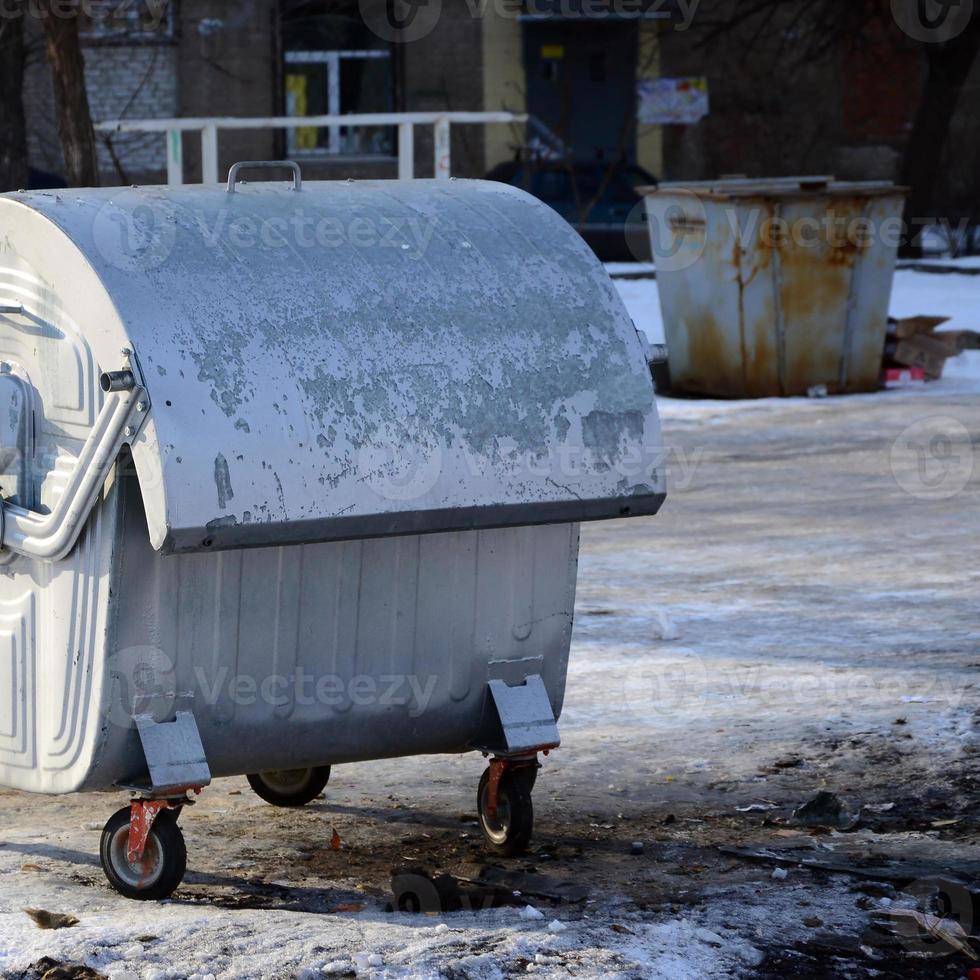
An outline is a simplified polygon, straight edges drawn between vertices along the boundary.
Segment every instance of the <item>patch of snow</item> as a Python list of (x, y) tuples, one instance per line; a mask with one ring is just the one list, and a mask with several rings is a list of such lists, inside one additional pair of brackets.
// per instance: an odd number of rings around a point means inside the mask
[(519, 913), (520, 918), (527, 920), (539, 920), (545, 918), (544, 913), (532, 906), (528, 905), (523, 908)]

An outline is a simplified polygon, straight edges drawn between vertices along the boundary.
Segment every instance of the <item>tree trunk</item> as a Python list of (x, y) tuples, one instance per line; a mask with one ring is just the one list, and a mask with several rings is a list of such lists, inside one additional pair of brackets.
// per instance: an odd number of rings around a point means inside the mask
[(78, 3), (69, 5), (62, 1), (53, 4), (48, 0), (39, 0), (38, 7), (44, 29), (46, 53), (52, 74), (59, 119), (59, 131), (67, 171), (66, 178), (69, 186), (97, 186), (99, 181), (95, 136), (91, 118), (85, 82), (84, 62), (79, 38), (78, 23)]
[(13, 4), (8, 4), (0, 21), (0, 192), (26, 188), (28, 175), (25, 120), (22, 94), (24, 64), (23, 3), (19, 0)]
[(904, 155), (901, 182), (911, 188), (905, 210), (905, 219), (908, 237), (902, 253), (908, 257), (921, 257), (921, 244), (915, 240), (924, 223), (928, 223), (936, 217), (929, 212), (933, 204), (933, 186), (938, 176), (949, 131), (963, 88), (980, 48), (980, 13), (965, 32), (952, 43), (926, 45), (928, 68), (922, 96)]

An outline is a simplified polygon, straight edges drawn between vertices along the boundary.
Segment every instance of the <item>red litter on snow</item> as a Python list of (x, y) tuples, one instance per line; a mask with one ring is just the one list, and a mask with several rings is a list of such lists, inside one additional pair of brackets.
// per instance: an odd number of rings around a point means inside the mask
[(980, 967), (974, 967), (969, 970), (967, 974), (967, 980), (980, 980)]
[(910, 368), (885, 368), (882, 372), (882, 384), (884, 388), (888, 389), (912, 387), (925, 384), (925, 373), (922, 368), (912, 367)]

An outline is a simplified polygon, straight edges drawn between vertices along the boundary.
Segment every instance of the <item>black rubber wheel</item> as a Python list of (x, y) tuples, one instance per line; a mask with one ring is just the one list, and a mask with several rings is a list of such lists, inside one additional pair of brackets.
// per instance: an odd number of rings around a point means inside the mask
[(134, 864), (127, 857), (131, 807), (123, 807), (112, 816), (103, 829), (100, 846), (100, 860), (107, 879), (112, 887), (125, 897), (140, 900), (159, 900), (169, 897), (182, 882), (186, 869), (186, 846), (173, 811), (163, 811), (157, 817), (148, 836), (142, 860)]
[(330, 778), (331, 767), (323, 766), (303, 769), (269, 771), (248, 775), (247, 779), (254, 792), (262, 799), (274, 806), (281, 807), (301, 807), (318, 798), (325, 788)]
[(496, 854), (503, 856), (514, 856), (526, 850), (533, 833), (533, 806), (527, 775), (520, 775), (521, 770), (507, 771), (503, 774), (498, 785), (496, 814), (491, 818), (487, 812), (487, 801), (490, 772), (489, 767), (481, 777), (478, 792), (478, 813), (480, 826), (489, 849)]

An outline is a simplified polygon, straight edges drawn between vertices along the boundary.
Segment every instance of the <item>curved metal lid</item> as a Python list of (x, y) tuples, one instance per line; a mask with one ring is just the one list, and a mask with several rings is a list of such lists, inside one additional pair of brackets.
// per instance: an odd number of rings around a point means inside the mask
[(150, 398), (149, 417), (133, 446), (154, 547), (177, 551), (587, 519), (654, 512), (663, 500), (664, 479), (659, 427), (645, 354), (632, 322), (606, 273), (575, 232), (552, 210), (522, 192), (496, 182), (306, 182), (300, 192), (285, 184), (239, 185), (237, 194), (211, 187), (82, 190), (9, 195), (61, 228), (102, 284), (119, 323), (108, 324), (104, 299), (65, 281), (74, 271), (54, 264), (43, 222), (9, 222), (8, 245), (29, 259), (50, 289), (70, 294), (71, 313), (105, 369), (114, 369), (121, 345), (134, 348)]

